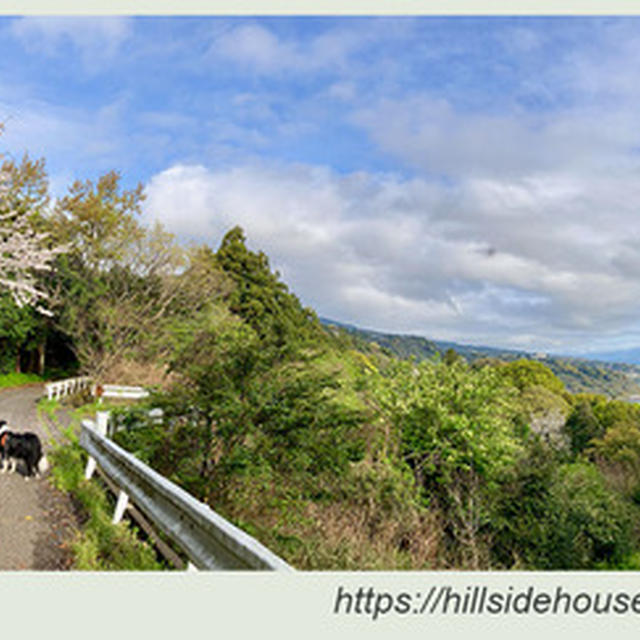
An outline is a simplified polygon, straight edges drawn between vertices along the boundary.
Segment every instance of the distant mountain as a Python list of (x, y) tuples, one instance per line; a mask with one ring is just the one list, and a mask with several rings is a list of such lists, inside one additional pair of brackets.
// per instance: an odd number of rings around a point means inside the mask
[(630, 349), (605, 352), (586, 353), (582, 355), (585, 359), (619, 363), (625, 363), (629, 364), (640, 365), (640, 347)]
[(493, 358), (505, 361), (524, 359), (539, 360), (551, 369), (556, 376), (562, 380), (569, 391), (573, 393), (584, 392), (597, 393), (625, 399), (640, 394), (640, 348), (637, 352), (638, 358), (637, 363), (630, 363), (626, 360), (603, 359), (596, 361), (596, 353), (589, 358), (567, 357), (532, 353), (528, 352), (434, 340), (419, 336), (385, 333), (361, 328), (324, 318), (319, 318), (323, 324), (340, 328), (357, 337), (368, 342), (373, 342), (400, 358), (414, 356), (419, 359), (430, 359), (444, 355), (451, 348), (470, 362), (483, 358)]

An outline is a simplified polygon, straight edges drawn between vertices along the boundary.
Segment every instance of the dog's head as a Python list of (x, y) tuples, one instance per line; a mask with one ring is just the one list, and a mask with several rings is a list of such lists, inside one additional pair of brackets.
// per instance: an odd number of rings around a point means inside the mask
[(10, 434), (10, 431), (5, 420), (0, 420), (0, 452), (4, 452), (6, 445), (7, 440)]

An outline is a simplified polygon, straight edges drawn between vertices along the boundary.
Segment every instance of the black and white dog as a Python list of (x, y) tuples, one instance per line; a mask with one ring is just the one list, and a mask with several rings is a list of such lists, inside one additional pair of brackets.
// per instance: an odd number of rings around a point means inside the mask
[(8, 466), (9, 471), (16, 471), (18, 461), (22, 460), (27, 469), (25, 478), (44, 473), (48, 467), (48, 461), (43, 454), (41, 442), (35, 433), (28, 432), (18, 433), (10, 431), (6, 426), (6, 421), (0, 419), (0, 471), (4, 472)]

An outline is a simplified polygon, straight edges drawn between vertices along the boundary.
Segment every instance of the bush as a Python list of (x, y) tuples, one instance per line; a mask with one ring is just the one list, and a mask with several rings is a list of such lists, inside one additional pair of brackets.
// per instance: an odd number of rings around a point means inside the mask
[(492, 558), (500, 567), (551, 570), (565, 570), (588, 569), (622, 566), (632, 555), (634, 544), (631, 506), (606, 486), (605, 480), (595, 465), (584, 462), (558, 465), (539, 444), (531, 449), (528, 456), (521, 461), (508, 483), (503, 488), (496, 505), (496, 511), (493, 521)]

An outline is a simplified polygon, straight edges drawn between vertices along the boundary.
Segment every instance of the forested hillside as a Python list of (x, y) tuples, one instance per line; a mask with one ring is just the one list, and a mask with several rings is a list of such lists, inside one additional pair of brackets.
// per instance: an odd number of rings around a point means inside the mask
[[(148, 421), (144, 406), (119, 411), (117, 440), (140, 458), (258, 538), (293, 565), (303, 569), (640, 569), (640, 407), (594, 394), (573, 394), (544, 363), (527, 360), (464, 359), (452, 351), (435, 360), (404, 359), (345, 330), (323, 326), (271, 269), (267, 255), (250, 250), (242, 228), (231, 228), (218, 246), (184, 247), (160, 227), (148, 228), (139, 222), (143, 189), (124, 190), (117, 172), (73, 184), (65, 197), (49, 202), (44, 165), (25, 158), (21, 163), (5, 161), (6, 204), (50, 253), (29, 284), (37, 296), (24, 300), (8, 285), (0, 309), (3, 366), (48, 372), (79, 370), (105, 382), (144, 383), (156, 389), (148, 404), (165, 410), (162, 424)], [(20, 269), (6, 275), (16, 281)]]
[(509, 362), (520, 359), (540, 360), (560, 378), (571, 392), (601, 393), (610, 397), (623, 399), (640, 393), (640, 366), (618, 362), (596, 362), (578, 358), (544, 355), (543, 357), (527, 352), (433, 340), (418, 336), (391, 334), (372, 331), (338, 323), (328, 319), (323, 319), (324, 325), (339, 327), (366, 342), (372, 342), (386, 349), (392, 354), (401, 358), (415, 357), (419, 359), (432, 359), (436, 357), (444, 357), (448, 351), (454, 351), (470, 363), (493, 358), (502, 361)]

